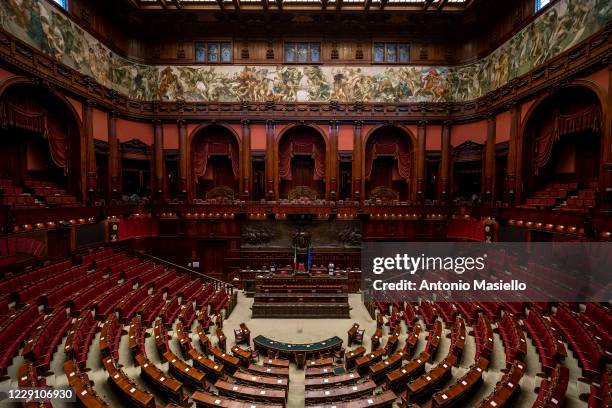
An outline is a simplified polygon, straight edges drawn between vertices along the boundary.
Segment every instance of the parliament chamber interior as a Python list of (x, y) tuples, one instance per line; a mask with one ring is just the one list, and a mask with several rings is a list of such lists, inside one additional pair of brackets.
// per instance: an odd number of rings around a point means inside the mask
[[(203, 407), (252, 408), (467, 407), (612, 408), (612, 108), (612, 2), (601, 0), (0, 0), (0, 407)], [(514, 287), (505, 294), (453, 296), (447, 289), (432, 297), (372, 297), (369, 254), (418, 245), (488, 248), (499, 276), (530, 282), (531, 296)], [(561, 266), (532, 248), (581, 247), (591, 253), (581, 264), (604, 267), (604, 276), (562, 275)], [(529, 248), (529, 259), (499, 247), (508, 244)], [(582, 281), (599, 286), (599, 296), (587, 296)], [(550, 285), (564, 296), (540, 298)], [(443, 275), (429, 270), (421, 277)]]

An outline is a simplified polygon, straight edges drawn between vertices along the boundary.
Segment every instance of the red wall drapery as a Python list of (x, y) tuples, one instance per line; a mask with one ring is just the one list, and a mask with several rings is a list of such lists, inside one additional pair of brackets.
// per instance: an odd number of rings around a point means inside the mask
[(13, 103), (5, 101), (0, 104), (0, 125), (4, 128), (14, 127), (23, 129), (37, 133), (39, 133), (48, 140), (51, 158), (56, 165), (61, 168), (67, 173), (68, 169), (68, 139), (67, 132), (64, 125), (61, 120), (53, 115), (48, 115), (46, 111), (41, 107), (36, 107), (27, 101), (19, 99)]
[(397, 169), (394, 166), (393, 177), (394, 182), (400, 179), (410, 180), (411, 158), (411, 152), (408, 143), (399, 137), (401, 136), (384, 134), (375, 138), (372, 142), (368, 143), (366, 151), (366, 161), (365, 168), (366, 178), (370, 179), (373, 167), (373, 163), (376, 158), (384, 156), (394, 157)]
[(200, 179), (212, 179), (212, 172), (207, 171), (210, 156), (226, 156), (230, 158), (232, 165), (232, 170), (235, 178), (239, 179), (239, 173), (238, 150), (236, 144), (234, 143), (225, 136), (219, 135), (212, 135), (199, 138), (195, 145), (194, 151), (193, 168), (196, 182)]
[(305, 135), (297, 135), (285, 138), (279, 147), (279, 177), (283, 180), (292, 180), (291, 164), (291, 160), (294, 156), (299, 155), (308, 156), (314, 158), (314, 165), (313, 180), (318, 181), (323, 179), (325, 175), (325, 149), (319, 137), (307, 134)]
[(582, 131), (599, 131), (601, 127), (601, 114), (598, 106), (593, 105), (581, 111), (573, 114), (556, 114), (553, 121), (553, 128), (535, 139), (535, 173), (538, 174), (540, 169), (546, 165), (550, 159), (554, 143), (563, 135), (571, 134)]

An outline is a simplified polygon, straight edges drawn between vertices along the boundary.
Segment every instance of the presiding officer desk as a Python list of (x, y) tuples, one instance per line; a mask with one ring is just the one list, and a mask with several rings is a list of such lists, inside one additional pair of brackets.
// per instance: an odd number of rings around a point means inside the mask
[(294, 359), (299, 355), (299, 356), (307, 358), (314, 355), (322, 353), (332, 352), (341, 348), (343, 340), (336, 336), (329, 339), (318, 342), (301, 344), (280, 342), (273, 340), (261, 335), (259, 335), (253, 339), (255, 349), (267, 354), (270, 351), (283, 357), (283, 358)]

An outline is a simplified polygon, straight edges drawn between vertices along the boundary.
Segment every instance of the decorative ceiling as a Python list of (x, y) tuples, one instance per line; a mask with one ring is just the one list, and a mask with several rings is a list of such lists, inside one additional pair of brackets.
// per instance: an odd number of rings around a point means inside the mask
[(220, 10), (227, 11), (233, 10), (274, 11), (290, 10), (295, 11), (301, 10), (308, 11), (340, 11), (347, 10), (354, 11), (358, 10), (371, 11), (381, 10), (416, 11), (466, 11), (476, 0), (126, 0), (142, 10), (178, 10), (185, 11), (189, 10), (198, 11), (212, 10), (216, 11)]

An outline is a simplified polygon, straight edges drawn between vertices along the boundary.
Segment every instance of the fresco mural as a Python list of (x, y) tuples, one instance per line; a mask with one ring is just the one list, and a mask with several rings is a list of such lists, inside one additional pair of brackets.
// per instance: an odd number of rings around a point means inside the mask
[(197, 65), (191, 66), (162, 66), (137, 64), (118, 56), (77, 25), (46, 0), (0, 0), (0, 24), (2, 28), (68, 66), (131, 98), (141, 100), (171, 100), (228, 102), (233, 101), (319, 102), (333, 100), (344, 102), (423, 102), (468, 101), (482, 96), (573, 46), (600, 29), (612, 18), (612, 3), (608, 0), (561, 0), (488, 56), (472, 64), (457, 67), (381, 66), (344, 67), (328, 66), (247, 66), (236, 65), (216, 66)]

